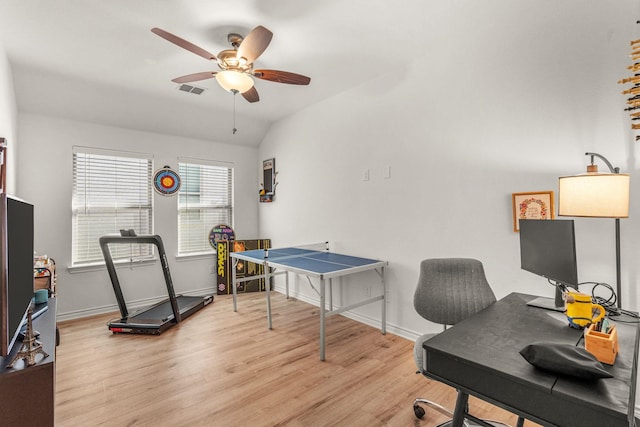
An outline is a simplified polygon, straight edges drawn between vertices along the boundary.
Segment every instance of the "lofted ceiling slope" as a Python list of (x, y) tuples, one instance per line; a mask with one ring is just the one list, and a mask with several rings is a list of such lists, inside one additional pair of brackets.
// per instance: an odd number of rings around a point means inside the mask
[[(242, 145), (257, 146), (272, 123), (321, 100), (349, 89), (386, 72), (389, 58), (408, 57), (417, 44), (416, 32), (429, 20), (421, 15), (422, 6), (400, 9), (389, 2), (349, 1), (302, 2), (297, 0), (237, 0), (233, 2), (217, 0), (189, 0), (166, 2), (154, 0), (116, 0), (104, 1), (54, 0), (44, 2), (40, 0), (0, 0), (0, 42), (6, 51), (13, 70), (19, 111), (52, 115), (110, 125)], [(152, 33), (150, 28), (159, 27), (214, 53), (229, 48), (226, 35), (232, 31), (245, 35), (258, 24), (269, 28), (274, 34), (271, 44), (256, 62), (256, 67), (290, 71), (312, 77), (310, 86), (297, 86), (257, 80), (255, 86), (260, 95), (260, 102), (249, 104), (239, 95), (235, 100), (237, 134), (233, 135), (234, 96), (220, 88), (214, 78), (193, 84), (205, 90), (200, 96), (179, 90), (172, 78), (197, 72), (218, 70), (217, 64), (178, 47)]]

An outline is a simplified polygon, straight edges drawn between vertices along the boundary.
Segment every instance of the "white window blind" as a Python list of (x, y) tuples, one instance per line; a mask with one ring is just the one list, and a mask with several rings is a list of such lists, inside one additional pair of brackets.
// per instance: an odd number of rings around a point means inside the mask
[[(96, 154), (94, 150), (75, 147), (73, 154), (72, 238), (72, 265), (76, 266), (104, 262), (98, 239), (103, 235), (117, 233), (122, 229), (134, 229), (137, 234), (153, 234), (153, 224), (152, 157), (140, 154), (100, 152)], [(110, 248), (113, 259), (137, 259), (153, 256), (153, 245), (111, 245)]]
[(233, 168), (229, 167), (195, 163), (179, 162), (179, 174), (181, 178), (181, 186), (178, 198), (178, 250), (180, 255), (208, 252), (214, 251), (209, 242), (209, 233), (212, 227), (219, 224), (233, 225)]

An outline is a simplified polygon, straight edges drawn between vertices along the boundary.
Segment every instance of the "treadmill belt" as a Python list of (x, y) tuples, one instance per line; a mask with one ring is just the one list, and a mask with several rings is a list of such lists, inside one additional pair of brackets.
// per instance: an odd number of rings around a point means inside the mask
[[(165, 322), (173, 319), (173, 312), (169, 299), (157, 305), (149, 308), (137, 314), (130, 316), (129, 319), (134, 319), (139, 320), (143, 319), (150, 320), (154, 320), (158, 322)], [(176, 298), (181, 315), (190, 310), (195, 306), (203, 302), (203, 297), (191, 297), (178, 295)]]
[(140, 313), (129, 317), (130, 319), (134, 319), (138, 320), (145, 319), (151, 320), (152, 319), (159, 322), (164, 322), (174, 318), (173, 313), (170, 302), (168, 300), (163, 303), (159, 305), (149, 308)]

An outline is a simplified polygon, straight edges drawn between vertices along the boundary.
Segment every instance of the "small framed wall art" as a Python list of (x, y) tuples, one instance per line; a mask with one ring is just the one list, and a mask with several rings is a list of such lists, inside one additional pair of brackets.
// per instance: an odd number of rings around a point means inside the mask
[(535, 192), (512, 193), (513, 222), (514, 232), (519, 232), (519, 219), (532, 219), (547, 220), (555, 218), (554, 209), (554, 191), (539, 191)]
[(275, 194), (275, 190), (278, 183), (277, 184), (276, 178), (277, 172), (275, 169), (275, 158), (271, 158), (263, 161), (263, 182), (259, 193), (260, 197), (260, 202), (273, 202)]

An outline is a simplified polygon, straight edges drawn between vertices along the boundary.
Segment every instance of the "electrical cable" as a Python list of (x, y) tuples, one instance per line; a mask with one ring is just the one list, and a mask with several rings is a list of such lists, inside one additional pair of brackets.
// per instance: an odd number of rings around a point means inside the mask
[[(640, 316), (638, 313), (617, 307), (617, 296), (613, 287), (607, 283), (601, 282), (583, 282), (578, 284), (578, 286), (570, 286), (578, 291), (578, 287), (584, 285), (593, 285), (591, 290), (592, 302), (599, 304), (604, 307), (606, 312), (609, 317), (615, 317), (615, 320), (622, 323), (640, 323)], [(567, 291), (567, 286), (563, 284), (548, 279), (549, 284), (555, 287), (559, 287), (564, 295)], [(601, 287), (606, 289), (609, 291), (609, 295), (605, 297), (605, 296), (596, 295), (596, 290)], [(623, 320), (624, 317), (629, 317), (636, 320)]]
[[(617, 306), (617, 296), (615, 291), (612, 286), (606, 283), (600, 282), (584, 282), (580, 285), (593, 285), (591, 292), (593, 302), (602, 305), (610, 316), (618, 316), (621, 314), (621, 310)], [(609, 291), (608, 297), (596, 295), (596, 290), (602, 287)]]
[[(622, 316), (627, 316), (636, 319), (640, 318), (639, 317), (638, 313), (617, 307), (617, 296), (615, 291), (611, 285), (603, 282), (584, 282), (579, 285), (593, 285), (591, 293), (592, 295), (592, 301), (603, 306), (609, 317), (616, 317), (616, 321), (627, 323), (636, 323), (639, 321), (627, 321), (620, 318)], [(609, 296), (605, 297), (596, 295), (596, 290), (601, 287), (609, 290)]]

